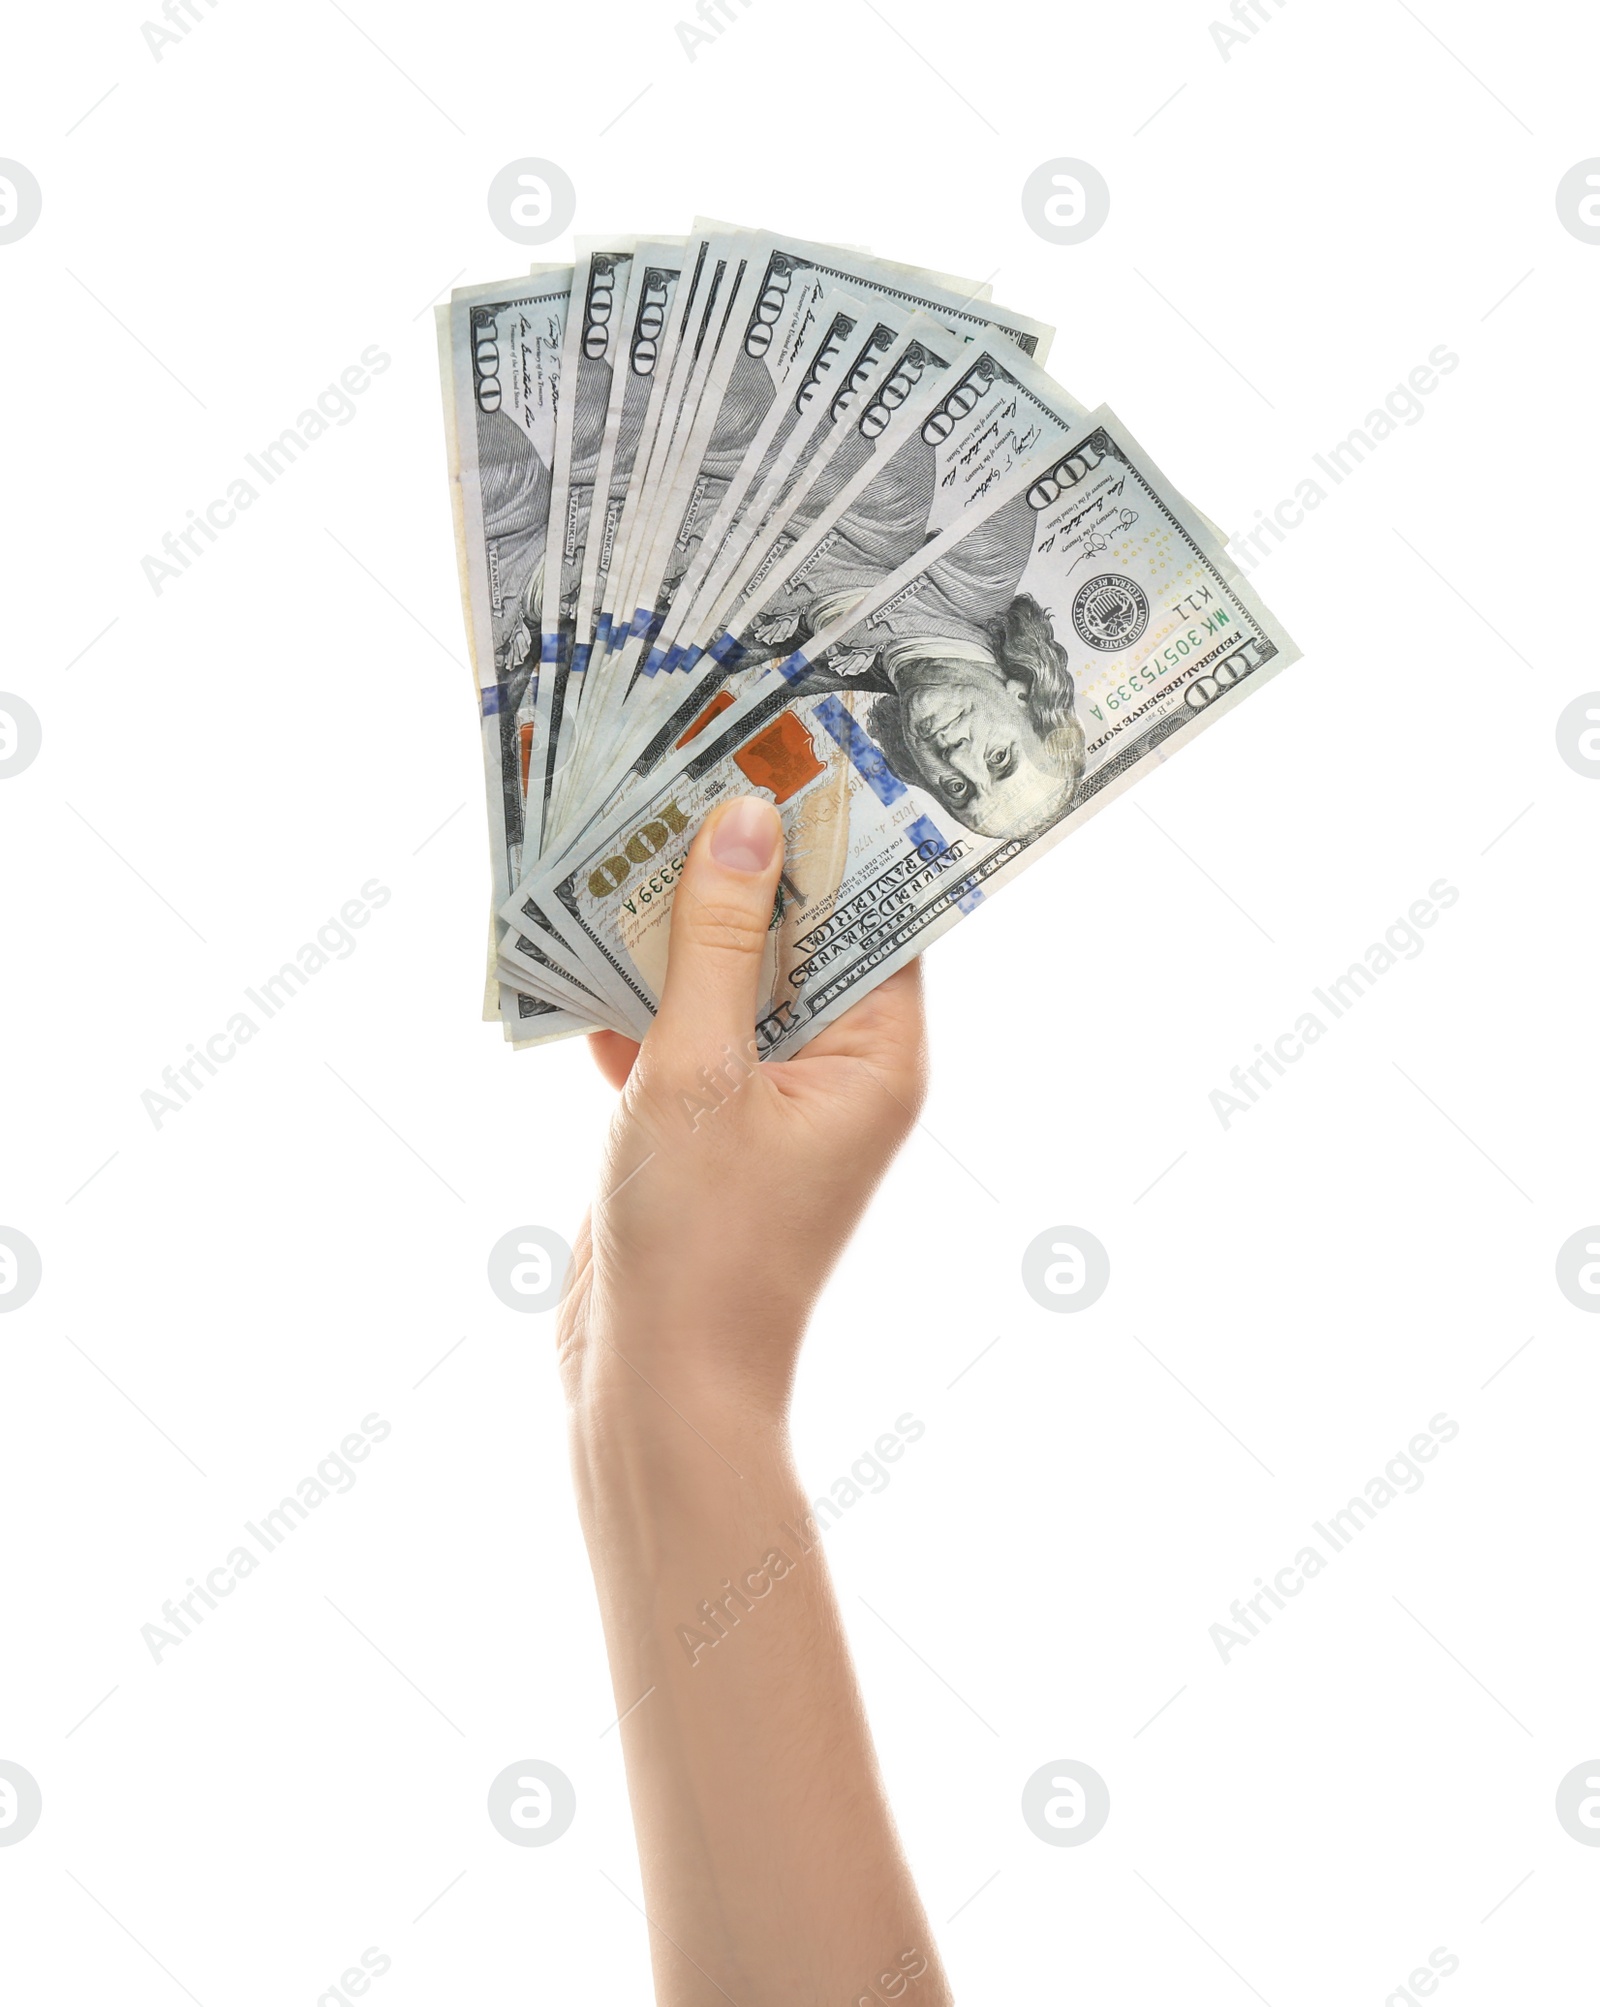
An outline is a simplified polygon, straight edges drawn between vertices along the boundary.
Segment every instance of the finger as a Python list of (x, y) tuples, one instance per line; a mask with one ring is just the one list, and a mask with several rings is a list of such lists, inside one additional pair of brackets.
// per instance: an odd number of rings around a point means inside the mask
[(920, 957), (875, 987), (867, 996), (822, 1031), (789, 1064), (802, 1070), (809, 1061), (845, 1058), (861, 1061), (872, 1069), (891, 1096), (913, 1112), (920, 1109), (926, 1088), (926, 1031)]
[(752, 1040), (759, 1002), (760, 979), (783, 851), (781, 821), (773, 804), (757, 796), (746, 796), (722, 805), (706, 822), (695, 839), (673, 897), (669, 958), (659, 1015), (652, 1036), (661, 1047), (686, 1051), (746, 1050)]
[(588, 1043), (598, 1069), (611, 1087), (619, 1091), (628, 1078), (639, 1051), (638, 1043), (611, 1030), (601, 1030), (588, 1035)]

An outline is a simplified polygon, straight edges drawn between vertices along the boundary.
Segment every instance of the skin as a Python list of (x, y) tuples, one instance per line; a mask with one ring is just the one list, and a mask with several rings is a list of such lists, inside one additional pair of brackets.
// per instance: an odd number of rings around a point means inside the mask
[(980, 663), (940, 662), (934, 675), (900, 687), (907, 735), (926, 785), (978, 834), (1002, 838), (1038, 824), (1041, 801), (1067, 780), (1066, 767), (1038, 732), (1027, 708), (1028, 685)]
[(808, 1505), (789, 1447), (788, 1402), (806, 1321), (821, 1288), (921, 1105), (926, 1074), (920, 975), (915, 965), (893, 976), (789, 1062), (756, 1065), (751, 1041), (761, 960), (782, 856), (780, 821), (771, 804), (753, 798), (725, 805), (697, 836), (674, 898), (670, 960), (660, 1013), (642, 1047), (609, 1032), (591, 1039), (600, 1070), (619, 1093), (598, 1196), (580, 1237), (559, 1333), (576, 1493), (603, 1616), (638, 1840), (658, 2002), (663, 2007), (790, 2007), (890, 1998), (946, 2007), (952, 1998), (895, 1834), (820, 1543), (804, 1552)]

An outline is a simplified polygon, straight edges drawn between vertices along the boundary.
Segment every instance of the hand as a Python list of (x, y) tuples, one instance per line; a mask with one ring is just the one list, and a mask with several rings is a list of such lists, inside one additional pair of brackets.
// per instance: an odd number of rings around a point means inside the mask
[(894, 975), (789, 1061), (758, 1064), (753, 1033), (783, 848), (777, 810), (753, 796), (724, 805), (698, 833), (675, 891), (662, 1007), (642, 1046), (606, 1032), (592, 1039), (599, 1066), (620, 1092), (597, 1200), (579, 1240), (560, 1328), (578, 1506), (598, 1592), (629, 1779), (660, 2007), (723, 2007), (730, 1998), (782, 2007), (863, 1997), (863, 1984), (916, 1982), (918, 2007), (949, 2007), (949, 1990), (885, 1801), (838, 1608), (787, 1437), (787, 1402), (804, 1322), (839, 1252), (922, 1103), (924, 1066), (920, 981), (915, 965)]
[(590, 1039), (601, 1070), (620, 1091), (597, 1202), (579, 1240), (561, 1327), (563, 1374), (575, 1409), (638, 1378), (669, 1397), (734, 1402), (768, 1421), (782, 1420), (805, 1319), (865, 1205), (920, 1110), (926, 1081), (919, 965), (897, 972), (789, 1061), (758, 1064), (753, 1035), (763, 954), (782, 862), (781, 818), (765, 799), (746, 797), (722, 806), (698, 833), (673, 898), (669, 965), (659, 1014), (642, 1046), (606, 1031)]

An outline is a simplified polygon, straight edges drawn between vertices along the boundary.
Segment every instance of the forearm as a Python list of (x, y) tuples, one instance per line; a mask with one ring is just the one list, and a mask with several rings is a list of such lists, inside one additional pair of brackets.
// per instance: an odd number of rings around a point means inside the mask
[(574, 1408), (573, 1447), (579, 1502), (604, 1620), (641, 1858), (658, 1996), (664, 2007), (707, 2007), (733, 1997), (743, 2007), (909, 2000), (919, 2007), (944, 2007), (950, 1997), (888, 1813), (831, 1583), (780, 1419), (671, 1378), (659, 1393), (621, 1366)]

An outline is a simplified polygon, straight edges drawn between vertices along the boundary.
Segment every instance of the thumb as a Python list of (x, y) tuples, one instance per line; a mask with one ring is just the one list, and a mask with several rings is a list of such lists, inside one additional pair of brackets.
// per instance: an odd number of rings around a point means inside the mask
[(731, 1045), (743, 1052), (751, 1039), (758, 1011), (761, 970), (783, 853), (782, 826), (776, 807), (758, 796), (745, 796), (720, 805), (700, 828), (674, 892), (668, 962), (657, 1025), (661, 1042), (684, 1048)]

